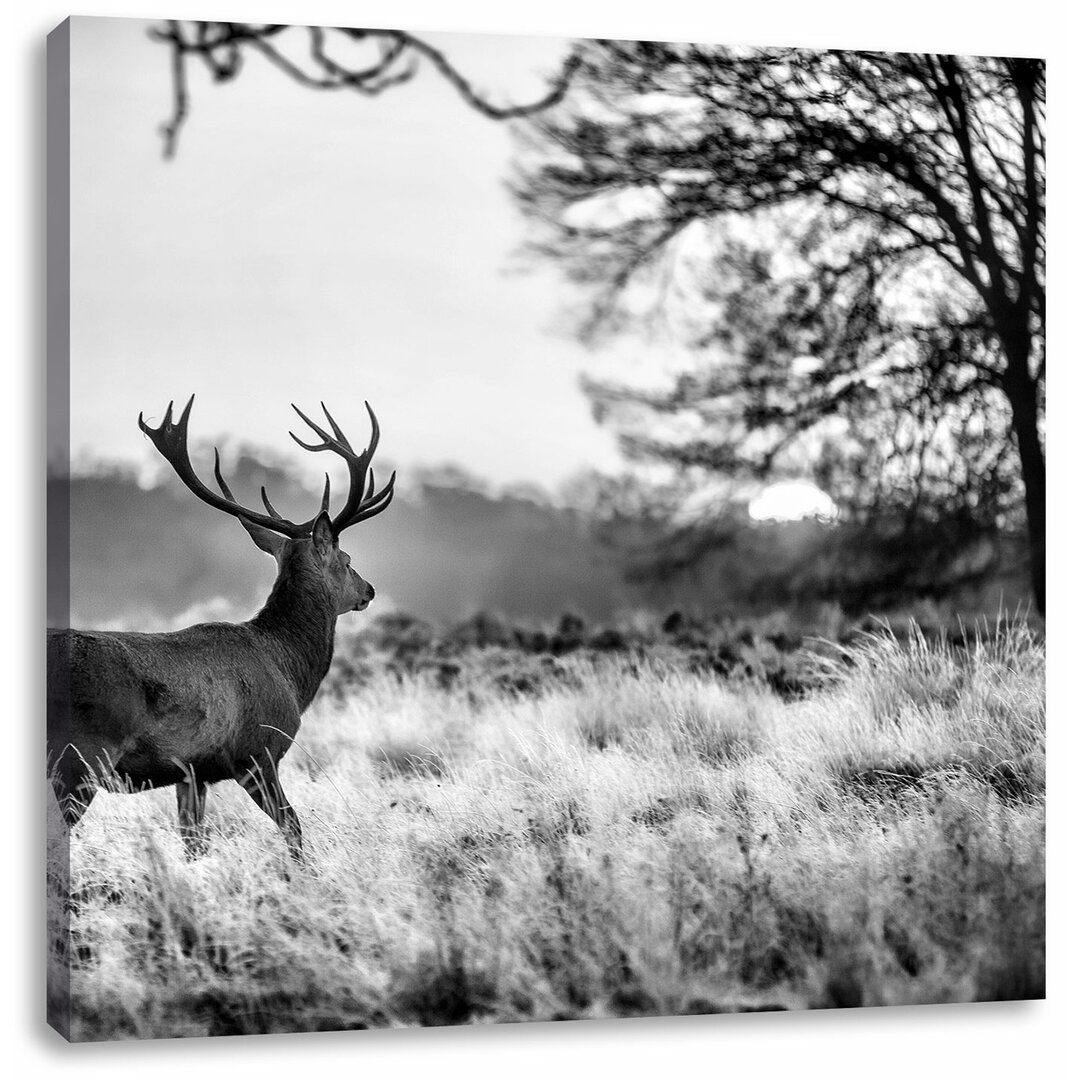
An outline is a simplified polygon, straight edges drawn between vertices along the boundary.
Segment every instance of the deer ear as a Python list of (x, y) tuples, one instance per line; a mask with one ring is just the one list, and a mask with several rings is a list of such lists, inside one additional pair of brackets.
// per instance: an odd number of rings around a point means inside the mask
[(328, 514), (324, 509), (316, 518), (312, 531), (312, 540), (317, 554), (324, 558), (328, 557), (336, 543), (332, 530), (331, 520)]
[(281, 557), (285, 547), (286, 541), (284, 537), (256, 524), (251, 523), (243, 518), (238, 518), (240, 522), (257, 546), (280, 562)]

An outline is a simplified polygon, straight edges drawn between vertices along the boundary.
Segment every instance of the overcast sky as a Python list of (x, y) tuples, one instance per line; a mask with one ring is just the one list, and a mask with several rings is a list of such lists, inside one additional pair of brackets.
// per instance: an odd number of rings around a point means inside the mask
[[(585, 466), (616, 470), (621, 465), (610, 433), (595, 426), (577, 382), (579, 374), (639, 373), (664, 359), (634, 342), (597, 356), (555, 330), (569, 293), (551, 271), (508, 274), (525, 227), (504, 186), (513, 145), (507, 128), (474, 112), (432, 70), (376, 99), (302, 89), (254, 55), (237, 81), (216, 87), (192, 64), (192, 112), (173, 162), (163, 161), (158, 129), (171, 110), (168, 51), (147, 38), (147, 22), (76, 17), (72, 37), (72, 455), (149, 462), (154, 453), (135, 425), (138, 412), (159, 417), (169, 399), (197, 395), (192, 438), (226, 433), (288, 452), (292, 401), (315, 410), (324, 398), (348, 431), (363, 437), (363, 398), (371, 400), (384, 427), (383, 451), (402, 466), (453, 461), (498, 483), (529, 479), (549, 486)], [(478, 84), (507, 100), (531, 100), (542, 91), (541, 76), (556, 67), (567, 43), (549, 38), (426, 35)]]

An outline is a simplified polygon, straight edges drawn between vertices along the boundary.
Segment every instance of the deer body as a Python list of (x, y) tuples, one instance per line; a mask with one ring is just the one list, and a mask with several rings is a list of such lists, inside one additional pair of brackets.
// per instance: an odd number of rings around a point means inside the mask
[[(56, 630), (48, 634), (49, 698), (48, 750), (54, 789), (68, 825), (74, 826), (86, 810), (103, 774), (134, 790), (176, 784), (182, 833), (190, 849), (198, 851), (206, 784), (235, 778), (281, 828), (295, 857), (301, 853), (301, 827), (281, 788), (276, 770), (331, 663), (336, 617), (350, 610), (363, 610), (374, 597), (374, 589), (353, 570), (336, 537), (345, 527), (386, 508), (393, 493), (393, 480), (376, 496), (367, 469), (378, 435), (377, 423), (367, 452), (356, 456), (327, 412), (334, 436), (307, 421), (326, 441), (313, 449), (332, 449), (347, 458), (352, 486), (345, 508), (332, 522), (328, 515), (329, 481), (318, 516), (298, 526), (278, 516), (263, 493), (270, 517), (240, 508), (215, 466), (215, 474), (230, 506), (217, 506), (238, 517), (258, 546), (276, 557), (278, 577), (264, 608), (248, 623), (205, 623), (169, 633)], [(174, 429), (170, 409), (162, 428), (148, 432), (188, 486), (203, 498), (201, 484), (187, 466), (185, 442), (190, 402)]]

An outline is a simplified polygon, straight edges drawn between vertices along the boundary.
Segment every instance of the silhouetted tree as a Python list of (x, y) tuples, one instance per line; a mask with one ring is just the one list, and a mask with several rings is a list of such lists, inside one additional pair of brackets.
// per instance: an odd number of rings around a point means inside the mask
[[(598, 416), (620, 425), (628, 452), (738, 477), (783, 471), (794, 443), (813, 446), (819, 476), (849, 512), (923, 521), (948, 513), (972, 536), (1003, 523), (1022, 492), (1037, 605), (1045, 602), (1045, 464), (1042, 434), (1044, 371), (1044, 66), (1039, 60), (716, 47), (691, 44), (598, 41), (585, 44), (572, 90), (558, 104), (518, 125), (524, 154), (512, 187), (535, 229), (528, 250), (557, 264), (588, 297), (579, 328), (587, 340), (663, 314), (706, 359), (699, 367), (658, 392), (587, 382)], [(663, 438), (657, 418), (679, 419), (678, 431)], [(634, 426), (634, 415), (649, 419), (649, 434)]]
[(526, 104), (499, 106), (480, 94), (442, 52), (423, 39), (401, 30), (171, 20), (151, 30), (151, 38), (168, 46), (171, 56), (173, 107), (171, 119), (162, 126), (165, 157), (174, 156), (180, 131), (189, 113), (188, 64), (193, 58), (206, 66), (216, 82), (232, 81), (241, 73), (246, 56), (260, 56), (302, 87), (325, 91), (348, 91), (371, 97), (412, 80), (425, 61), (444, 77), (471, 107), (492, 119), (504, 120), (523, 117), (560, 101), (579, 63), (577, 48), (570, 49), (548, 92), (538, 101)]

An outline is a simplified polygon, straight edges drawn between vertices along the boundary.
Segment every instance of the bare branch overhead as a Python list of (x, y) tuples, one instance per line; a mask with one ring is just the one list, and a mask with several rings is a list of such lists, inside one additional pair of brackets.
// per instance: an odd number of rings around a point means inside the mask
[[(151, 30), (151, 37), (170, 49), (173, 104), (171, 117), (161, 126), (166, 159), (176, 154), (180, 132), (190, 113), (190, 95), (187, 64), (194, 58), (205, 65), (216, 82), (229, 82), (240, 75), (246, 57), (255, 53), (302, 87), (323, 91), (348, 91), (372, 97), (411, 80), (425, 61), (439, 73), (473, 109), (494, 120), (520, 119), (552, 106), (563, 98), (581, 61), (579, 48), (571, 48), (545, 94), (535, 101), (522, 104), (497, 104), (481, 94), (464, 74), (439, 50), (427, 41), (403, 30), (215, 22), (187, 22), (171, 20)], [(300, 36), (306, 36), (305, 48), (298, 48)], [(347, 61), (341, 52), (351, 54)]]

